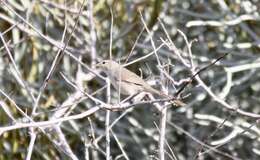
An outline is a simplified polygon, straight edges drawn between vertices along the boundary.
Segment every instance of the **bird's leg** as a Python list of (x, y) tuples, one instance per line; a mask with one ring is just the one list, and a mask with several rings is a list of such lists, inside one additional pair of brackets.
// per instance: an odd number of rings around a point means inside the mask
[(126, 103), (127, 101), (131, 101), (128, 103), (132, 103), (131, 100), (136, 94), (132, 95), (131, 95), (127, 97), (119, 103)]
[(133, 96), (133, 101), (134, 103), (139, 102), (148, 94), (145, 92), (140, 92), (142, 93), (135, 94), (134, 98)]
[[(162, 108), (160, 104), (158, 103), (153, 103), (156, 108), (160, 111), (162, 110)], [(154, 101), (155, 100), (154, 96), (150, 93), (147, 93), (147, 95), (151, 101)]]

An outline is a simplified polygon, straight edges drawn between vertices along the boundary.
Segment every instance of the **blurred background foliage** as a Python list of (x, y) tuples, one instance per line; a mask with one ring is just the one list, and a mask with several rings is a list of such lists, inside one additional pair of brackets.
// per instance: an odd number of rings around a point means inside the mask
[[(69, 35), (73, 31), (72, 36), (66, 49), (90, 67), (100, 60), (109, 58), (109, 51), (111, 16), (111, 10), (113, 15), (113, 42), (112, 47), (113, 59), (124, 61), (131, 51), (139, 34), (142, 33), (128, 61), (132, 61), (153, 51), (147, 32), (143, 31), (143, 26), (140, 16), (140, 11), (153, 35), (153, 39), (157, 47), (162, 43), (161, 39), (167, 39), (162, 27), (158, 21), (158, 17), (165, 26), (167, 31), (177, 48), (184, 52), (188, 52), (183, 36), (176, 30), (180, 29), (185, 34), (189, 40), (197, 40), (192, 46), (193, 58), (196, 66), (200, 68), (208, 64), (214, 59), (225, 53), (230, 53), (223, 60), (199, 75), (206, 84), (218, 95), (232, 105), (253, 113), (260, 113), (260, 79), (259, 64), (260, 29), (259, 16), (260, 4), (259, 0), (184, 0), (180, 1), (174, 0), (165, 1), (161, 0), (106, 0), (93, 1), (93, 14), (96, 40), (95, 44), (96, 58), (91, 55), (91, 47), (93, 43), (89, 18), (89, 1), (85, 3), (82, 14), (78, 15), (83, 0), (49, 0), (9, 0), (5, 2), (16, 12), (43, 34), (58, 43), (62, 42), (63, 32), (66, 27), (65, 42), (69, 39)], [(259, 141), (260, 131), (254, 118), (240, 115), (225, 108), (216, 102), (199, 86), (194, 82), (186, 88), (185, 95), (190, 94), (185, 100), (186, 106), (182, 108), (170, 108), (167, 114), (168, 120), (166, 136), (169, 145), (180, 159), (259, 159), (260, 149)], [(0, 1), (0, 30), (9, 48), (22, 77), (31, 90), (33, 95), (37, 96), (54, 59), (59, 49), (47, 41), (10, 10)], [(157, 155), (158, 131), (155, 125), (159, 123), (159, 116), (156, 109), (142, 105), (126, 112), (125, 116), (116, 123), (113, 130), (130, 159), (156, 159)], [(90, 72), (84, 68), (79, 72), (80, 65), (68, 55), (64, 55), (44, 91), (39, 103), (35, 120), (47, 120), (55, 108), (64, 102), (75, 90), (61, 76), (61, 72), (73, 80), (77, 80), (78, 74), (86, 75)], [(92, 142), (91, 123), (96, 137), (104, 136), (98, 143), (98, 148), (93, 145), (89, 149), (91, 159), (104, 159), (105, 141), (105, 111), (101, 110), (90, 117), (63, 123), (62, 128), (72, 150), (79, 159), (84, 159), (86, 146), (83, 144)], [(25, 113), (31, 114), (34, 102), (31, 97), (22, 86), (11, 62), (2, 40), (0, 46), (0, 89), (11, 97)], [(20, 129), (3, 133), (0, 137), (0, 160), (25, 159), (29, 145), (30, 135), (27, 129)], [(43, 134), (39, 132), (33, 151), (32, 159), (69, 159)], [(181, 62), (173, 51), (164, 45), (158, 52), (163, 64), (171, 63), (170, 74), (177, 81), (187, 78), (191, 75), (189, 71)], [(133, 64), (128, 68), (140, 75), (140, 68), (145, 79), (159, 79), (159, 73), (155, 56), (151, 56), (143, 61)], [(6, 126), (14, 124), (13, 120), (9, 118), (3, 108), (6, 106), (17, 122), (27, 121), (17, 110), (12, 102), (1, 93), (0, 126)], [(197, 157), (202, 146), (181, 130), (182, 129), (209, 145), (230, 135), (239, 129), (247, 129), (246, 133), (238, 134), (217, 149), (222, 153), (212, 151)], [(82, 79), (82, 84), (88, 93), (92, 93), (106, 83), (98, 78), (90, 79)], [(115, 139), (111, 136), (111, 154), (114, 159), (124, 159)], [(78, 104), (72, 114), (82, 113), (95, 104), (88, 99)], [(240, 67), (239, 72), (232, 72), (231, 88), (226, 88), (229, 68)], [(117, 118), (125, 112), (111, 112), (111, 123)], [(105, 101), (105, 90), (95, 96)], [(241, 66), (255, 63), (257, 65), (244, 70)], [(174, 85), (169, 85), (170, 93), (175, 93)], [(112, 94), (112, 103), (117, 102), (116, 94)], [(79, 19), (75, 32), (73, 28), (79, 15)], [(247, 14), (248, 19), (238, 19)], [(222, 121), (227, 121), (229, 125), (223, 125)], [(171, 159), (170, 154), (166, 154), (167, 159)], [(221, 123), (222, 127), (218, 128)]]

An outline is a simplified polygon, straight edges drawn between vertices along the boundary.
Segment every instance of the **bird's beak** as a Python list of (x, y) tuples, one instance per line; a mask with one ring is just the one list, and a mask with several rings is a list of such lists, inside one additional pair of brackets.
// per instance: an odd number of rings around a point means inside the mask
[(101, 67), (100, 62), (95, 64), (94, 63), (93, 67), (97, 68)]

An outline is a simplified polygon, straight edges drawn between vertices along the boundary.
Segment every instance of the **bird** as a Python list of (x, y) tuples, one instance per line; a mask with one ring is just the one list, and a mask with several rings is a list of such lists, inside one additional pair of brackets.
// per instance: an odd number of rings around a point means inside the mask
[[(118, 91), (120, 91), (120, 94), (129, 96), (136, 95), (139, 93), (143, 92), (147, 92), (153, 94), (153, 95), (157, 95), (164, 98), (168, 98), (171, 99), (171, 97), (157, 90), (152, 87), (139, 76), (133, 72), (123, 67), (123, 66), (116, 62), (112, 60), (102, 60), (102, 61), (96, 64), (96, 67), (101, 69), (108, 77), (110, 80), (113, 87)], [(182, 106), (186, 104), (185, 103), (179, 100), (173, 100), (173, 103), (178, 106)]]

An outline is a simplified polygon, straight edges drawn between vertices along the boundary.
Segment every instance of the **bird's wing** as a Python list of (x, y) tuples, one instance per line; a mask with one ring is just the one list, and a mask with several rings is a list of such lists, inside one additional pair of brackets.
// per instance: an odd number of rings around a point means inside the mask
[[(130, 71), (124, 68), (122, 68), (121, 73), (121, 77), (122, 77), (121, 81), (124, 82), (130, 83), (140, 86), (145, 90), (143, 91), (147, 91), (158, 95), (161, 95), (161, 92), (158, 91), (145, 82), (144, 80), (133, 72)], [(123, 73), (125, 74), (122, 74)]]
[(142, 86), (146, 84), (146, 82), (140, 77), (134, 73), (124, 68), (122, 68), (121, 73), (121, 81), (127, 82)]

